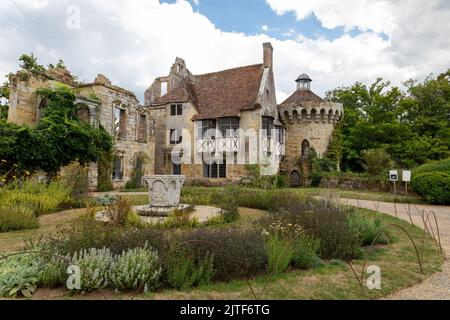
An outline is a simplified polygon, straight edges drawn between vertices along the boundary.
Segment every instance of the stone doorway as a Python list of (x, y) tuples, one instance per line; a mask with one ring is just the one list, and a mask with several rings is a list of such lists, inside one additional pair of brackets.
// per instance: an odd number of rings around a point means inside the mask
[(301, 186), (301, 177), (300, 173), (296, 170), (293, 170), (290, 177), (291, 188), (292, 187), (296, 188)]

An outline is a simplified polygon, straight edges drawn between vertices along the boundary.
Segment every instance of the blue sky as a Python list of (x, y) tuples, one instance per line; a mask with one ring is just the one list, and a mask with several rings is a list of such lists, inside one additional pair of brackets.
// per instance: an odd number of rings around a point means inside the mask
[[(359, 82), (371, 85), (379, 76), (400, 87), (403, 82), (412, 78), (422, 80), (431, 73), (438, 74), (447, 70), (450, 64), (450, 0), (444, 0), (191, 0), (0, 0), (0, 83), (8, 73), (17, 71), (19, 67), (18, 59), (22, 53), (34, 53), (41, 64), (55, 63), (61, 58), (81, 82), (92, 82), (99, 73), (104, 74), (115, 84), (132, 91), (142, 100), (145, 91), (157, 77), (167, 75), (176, 57), (183, 58), (192, 73), (199, 74), (262, 62), (262, 43), (271, 42), (274, 48), (274, 70), (278, 102), (282, 101), (295, 90), (295, 79), (302, 73), (307, 73), (314, 81), (311, 88), (322, 97), (327, 91)], [(74, 12), (79, 12), (78, 28), (68, 28)]]
[[(262, 32), (279, 40), (295, 39), (299, 34), (311, 39), (323, 38), (329, 40), (334, 40), (342, 36), (347, 33), (353, 37), (363, 33), (360, 29), (356, 27), (346, 32), (343, 26), (328, 29), (324, 28), (313, 12), (305, 20), (297, 20), (294, 11), (288, 12), (282, 15), (277, 15), (264, 0), (198, 0), (198, 5), (192, 0), (188, 1), (192, 4), (194, 10), (209, 18), (220, 30), (228, 32), (241, 32), (250, 35), (258, 34)], [(176, 3), (176, 0), (163, 0), (160, 2), (172, 3)], [(387, 35), (380, 33), (384, 39), (388, 39)]]

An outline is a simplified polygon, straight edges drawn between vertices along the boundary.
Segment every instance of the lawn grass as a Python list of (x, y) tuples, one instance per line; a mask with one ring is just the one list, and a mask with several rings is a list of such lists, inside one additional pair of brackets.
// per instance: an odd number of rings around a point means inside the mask
[(24, 246), (25, 242), (31, 240), (31, 239), (36, 240), (55, 231), (60, 227), (69, 225), (71, 221), (86, 211), (83, 209), (78, 209), (76, 210), (70, 210), (39, 217), (40, 226), (38, 229), (19, 231), (16, 232), (0, 233), (0, 252), (14, 251), (20, 249)]

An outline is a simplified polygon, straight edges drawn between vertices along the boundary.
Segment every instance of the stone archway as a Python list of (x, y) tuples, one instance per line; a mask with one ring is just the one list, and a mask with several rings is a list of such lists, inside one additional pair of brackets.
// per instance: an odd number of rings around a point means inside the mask
[(291, 187), (300, 187), (301, 185), (301, 176), (299, 172), (300, 171), (295, 170), (293, 172), (292, 170), (290, 177), (290, 181)]

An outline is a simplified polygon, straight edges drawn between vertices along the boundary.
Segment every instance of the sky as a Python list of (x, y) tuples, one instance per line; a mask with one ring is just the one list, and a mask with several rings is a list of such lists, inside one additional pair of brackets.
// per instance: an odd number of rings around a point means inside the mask
[(34, 53), (42, 64), (55, 63), (62, 58), (70, 71), (84, 82), (92, 82), (98, 73), (106, 75), (115, 84), (133, 91), (142, 102), (144, 92), (157, 77), (167, 75), (176, 57), (182, 57), (193, 74), (200, 74), (262, 62), (262, 43), (271, 42), (274, 48), (274, 71), (279, 104), (295, 90), (295, 80), (300, 73), (307, 73), (313, 80), (312, 89), (323, 97), (326, 91), (342, 86), (348, 86), (358, 81), (369, 84), (380, 76), (397, 86), (411, 78), (422, 80), (432, 73), (436, 75), (450, 68), (450, 1), (446, 0), (194, 0), (0, 0), (0, 82), (8, 72), (15, 72), (19, 67), (18, 57), (24, 53)]

